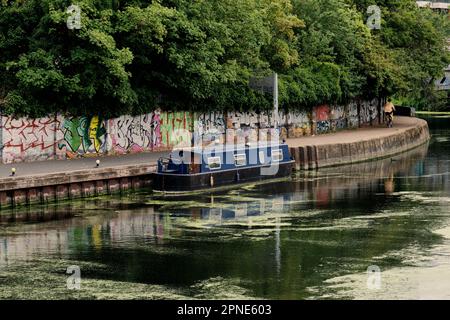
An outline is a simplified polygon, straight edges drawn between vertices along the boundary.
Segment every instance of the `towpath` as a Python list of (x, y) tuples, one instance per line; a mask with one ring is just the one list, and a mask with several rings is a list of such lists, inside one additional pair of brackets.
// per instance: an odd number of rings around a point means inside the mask
[(422, 121), (421, 119), (412, 117), (406, 117), (396, 116), (394, 122), (394, 128), (387, 128), (386, 126), (382, 125), (345, 130), (333, 133), (320, 135), (289, 139), (287, 141), (290, 147), (299, 147), (311, 145), (325, 145), (337, 143), (353, 143), (361, 141), (387, 137), (407, 130), (411, 128), (419, 126)]

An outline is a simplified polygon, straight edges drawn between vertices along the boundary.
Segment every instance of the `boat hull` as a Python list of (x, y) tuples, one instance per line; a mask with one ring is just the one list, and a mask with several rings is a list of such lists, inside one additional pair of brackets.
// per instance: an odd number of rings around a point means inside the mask
[(272, 175), (262, 175), (260, 170), (264, 167), (259, 166), (212, 172), (193, 174), (181, 174), (159, 173), (155, 173), (153, 177), (153, 190), (160, 192), (175, 192), (180, 193), (189, 192), (236, 184), (241, 184), (247, 182), (257, 181), (267, 179), (271, 179), (289, 176), (292, 172), (294, 161), (288, 161), (290, 162), (280, 163), (277, 172)]

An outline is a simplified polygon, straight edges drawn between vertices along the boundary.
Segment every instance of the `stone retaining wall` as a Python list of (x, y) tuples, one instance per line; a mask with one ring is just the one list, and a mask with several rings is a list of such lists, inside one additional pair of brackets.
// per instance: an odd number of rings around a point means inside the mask
[(362, 140), (350, 143), (340, 143), (320, 145), (312, 145), (296, 147), (291, 147), (290, 151), (296, 162), (296, 170), (311, 170), (326, 167), (362, 162), (375, 159), (387, 157), (413, 149), (429, 141), (430, 135), (427, 122), (423, 120), (417, 119), (418, 126), (402, 130), (392, 135), (368, 140)]

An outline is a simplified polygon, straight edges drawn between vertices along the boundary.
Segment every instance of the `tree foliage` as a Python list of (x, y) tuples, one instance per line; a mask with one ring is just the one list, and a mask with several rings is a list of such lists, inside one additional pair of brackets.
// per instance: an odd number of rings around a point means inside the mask
[(426, 101), (423, 97), (430, 95), (430, 80), (439, 75), (450, 59), (445, 47), (449, 29), (447, 19), (426, 9), (418, 9), (413, 0), (377, 0), (382, 12), (382, 30), (369, 30), (365, 23), (367, 18), (366, 9), (375, 1), (355, 0), (73, 0), (81, 9), (81, 29), (70, 30), (67, 26), (69, 0), (0, 0), (0, 105), (4, 113), (37, 116), (56, 111), (77, 114), (101, 113), (106, 116), (146, 112), (157, 106), (169, 109), (198, 110), (259, 110), (271, 107), (271, 98), (248, 88), (249, 80), (254, 74), (280, 73), (280, 104), (287, 109), (299, 109), (322, 103), (344, 102), (356, 97), (395, 95), (415, 101)]

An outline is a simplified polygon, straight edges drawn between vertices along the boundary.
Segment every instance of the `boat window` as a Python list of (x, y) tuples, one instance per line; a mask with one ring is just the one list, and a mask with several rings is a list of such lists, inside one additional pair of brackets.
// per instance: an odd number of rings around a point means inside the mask
[(247, 163), (246, 155), (244, 154), (238, 154), (234, 155), (235, 162), (235, 166), (245, 166)]
[(263, 151), (259, 151), (259, 159), (261, 164), (265, 164), (265, 152)]
[(220, 169), (221, 167), (221, 158), (219, 157), (209, 157), (207, 162), (210, 170)]
[(272, 150), (272, 162), (279, 162), (283, 160), (283, 155), (282, 150), (278, 149), (279, 150)]

